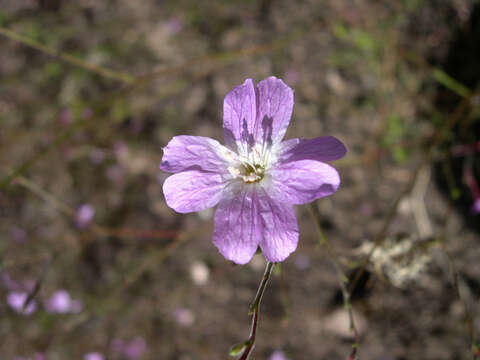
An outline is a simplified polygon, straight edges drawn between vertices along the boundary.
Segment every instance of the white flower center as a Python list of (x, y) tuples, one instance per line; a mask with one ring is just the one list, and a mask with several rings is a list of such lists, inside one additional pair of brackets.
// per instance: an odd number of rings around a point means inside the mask
[(225, 155), (225, 157), (229, 163), (228, 170), (232, 177), (241, 179), (246, 183), (253, 183), (260, 182), (264, 177), (267, 170), (268, 170), (272, 163), (273, 158), (271, 149), (261, 146), (257, 144), (245, 154), (238, 154), (231, 152)]

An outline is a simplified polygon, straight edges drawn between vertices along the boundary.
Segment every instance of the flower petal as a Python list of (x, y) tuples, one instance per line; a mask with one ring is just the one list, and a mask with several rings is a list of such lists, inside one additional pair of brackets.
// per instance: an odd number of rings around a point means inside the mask
[(291, 204), (302, 204), (307, 203), (319, 198), (333, 194), (338, 188), (340, 184), (340, 178), (337, 170), (328, 164), (319, 161), (311, 160), (300, 160), (284, 163), (279, 163), (275, 168), (270, 171), (270, 177), (269, 192), (275, 200)]
[(346, 149), (343, 143), (333, 136), (323, 136), (312, 139), (301, 139), (299, 138), (286, 140), (279, 145), (279, 150), (278, 155), (280, 162), (284, 163), (301, 160), (312, 160), (323, 161), (323, 162), (336, 160), (342, 158), (346, 153)]
[(200, 211), (215, 206), (219, 201), (227, 180), (227, 176), (221, 174), (196, 170), (188, 170), (170, 176), (166, 179), (163, 185), (163, 190), (167, 205), (179, 213), (186, 213)]
[(220, 202), (215, 215), (215, 225), (213, 239), (213, 243), (224, 257), (238, 264), (244, 264), (250, 261), (257, 249), (261, 235), (261, 224), (259, 220), (257, 185), (247, 186), (241, 183), (234, 183), (225, 189), (224, 196)]
[(261, 239), (260, 246), (264, 255), (268, 261), (275, 262), (279, 262), (285, 260), (297, 247), (299, 235), (298, 225), (295, 212), (292, 205), (283, 203), (273, 199), (264, 192), (263, 196), (259, 196), (259, 209), (263, 232)]
[(164, 154), (160, 166), (161, 170), (174, 173), (182, 171), (186, 169), (194, 167), (198, 170), (217, 172), (221, 173), (226, 172), (227, 164), (226, 155), (232, 152), (217, 141), (208, 137), (192, 136), (174, 136), (163, 150)]
[(293, 90), (281, 80), (273, 76), (260, 81), (257, 86), (258, 98), (258, 107), (256, 124), (254, 137), (257, 143), (270, 145), (277, 143), (282, 140), (285, 134), (291, 118), (294, 104)]
[(225, 143), (232, 149), (238, 149), (239, 152), (246, 153), (248, 146), (253, 146), (253, 130), (255, 125), (257, 108), (257, 103), (255, 89), (252, 79), (247, 79), (243, 84), (235, 88), (228, 93), (224, 99), (223, 114), (223, 123)]

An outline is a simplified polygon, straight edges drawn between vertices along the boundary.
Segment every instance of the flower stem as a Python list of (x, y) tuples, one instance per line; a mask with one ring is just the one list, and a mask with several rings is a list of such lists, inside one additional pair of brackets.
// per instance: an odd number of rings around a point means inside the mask
[(263, 278), (257, 291), (257, 293), (253, 302), (250, 306), (249, 311), (249, 315), (252, 315), (259, 307), (264, 292), (269, 279), (273, 270), (274, 264), (274, 263), (267, 261), (267, 263)]
[(257, 328), (260, 309), (260, 305), (266, 286), (271, 275), (274, 267), (274, 263), (267, 261), (265, 272), (256, 294), (255, 298), (249, 309), (249, 315), (253, 315), (252, 320), (251, 331), (248, 339), (242, 343), (236, 345), (230, 350), (230, 355), (235, 356), (241, 352), (241, 356), (238, 360), (248, 360), (252, 352), (255, 345), (256, 333)]

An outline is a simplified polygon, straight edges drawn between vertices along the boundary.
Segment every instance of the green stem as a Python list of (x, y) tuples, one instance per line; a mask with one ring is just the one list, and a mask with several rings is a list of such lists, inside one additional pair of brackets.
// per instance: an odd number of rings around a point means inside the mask
[(236, 356), (241, 353), (239, 360), (248, 360), (255, 346), (256, 334), (258, 323), (260, 309), (260, 305), (266, 286), (271, 275), (274, 267), (274, 263), (267, 261), (266, 269), (265, 270), (264, 275), (257, 291), (257, 293), (253, 302), (249, 309), (249, 315), (253, 315), (252, 320), (251, 331), (248, 339), (245, 341), (232, 347), (230, 351), (230, 356)]
[(249, 313), (247, 314), (252, 315), (258, 309), (264, 293), (267, 284), (273, 270), (274, 264), (274, 263), (267, 261), (266, 269), (265, 270), (264, 275), (261, 282), (254, 300), (249, 309)]

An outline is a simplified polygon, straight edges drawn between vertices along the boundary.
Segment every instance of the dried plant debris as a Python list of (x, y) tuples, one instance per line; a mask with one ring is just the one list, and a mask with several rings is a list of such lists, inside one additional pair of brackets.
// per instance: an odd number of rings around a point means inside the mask
[(438, 244), (437, 239), (418, 240), (410, 236), (405, 236), (396, 238), (386, 238), (384, 242), (379, 246), (375, 247), (374, 242), (368, 241), (361, 245), (358, 250), (363, 254), (367, 255), (371, 253), (370, 262), (377, 274), (395, 286), (401, 288), (418, 279), (428, 266), (432, 259), (432, 248)]

